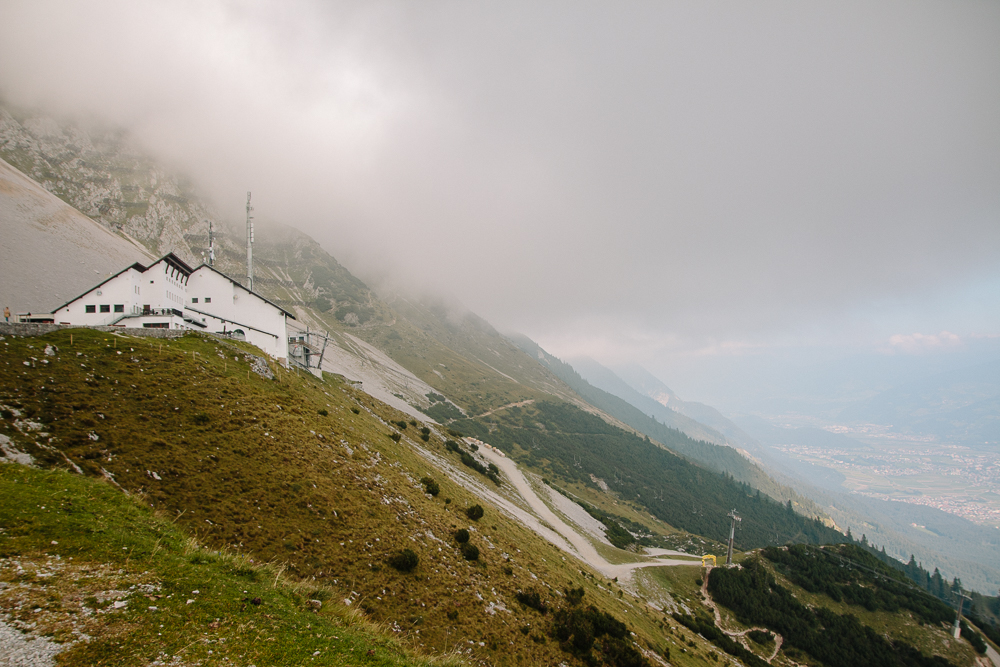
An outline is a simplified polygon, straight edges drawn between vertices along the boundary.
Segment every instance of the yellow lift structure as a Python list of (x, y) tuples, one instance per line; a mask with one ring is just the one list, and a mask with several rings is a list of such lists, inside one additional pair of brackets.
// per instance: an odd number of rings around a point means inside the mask
[(707, 563), (710, 559), (713, 567), (717, 565), (716, 556), (712, 554), (706, 554), (701, 557), (702, 565), (703, 567), (707, 567)]

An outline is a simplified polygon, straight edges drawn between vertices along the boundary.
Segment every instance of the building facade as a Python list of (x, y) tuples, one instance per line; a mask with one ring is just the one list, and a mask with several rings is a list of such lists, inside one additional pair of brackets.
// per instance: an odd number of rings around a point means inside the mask
[(90, 290), (53, 311), (50, 320), (57, 324), (92, 326), (119, 326), (127, 328), (158, 328), (203, 330), (244, 339), (260, 348), (276, 359), (285, 360), (288, 354), (287, 321), (293, 315), (206, 264), (194, 269), (171, 253), (161, 258), (148, 267), (136, 263), (107, 279)]

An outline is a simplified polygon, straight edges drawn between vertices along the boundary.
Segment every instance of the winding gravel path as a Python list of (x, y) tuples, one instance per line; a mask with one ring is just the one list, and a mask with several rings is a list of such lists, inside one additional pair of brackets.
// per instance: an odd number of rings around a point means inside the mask
[(617, 577), (620, 582), (631, 579), (632, 572), (639, 568), (663, 566), (701, 566), (700, 560), (665, 559), (659, 558), (626, 563), (610, 563), (598, 552), (589, 538), (583, 535), (552, 511), (549, 507), (536, 493), (515, 462), (483, 446), (478, 453), (497, 465), (537, 517), (560, 535), (571, 547), (574, 554), (609, 579)]

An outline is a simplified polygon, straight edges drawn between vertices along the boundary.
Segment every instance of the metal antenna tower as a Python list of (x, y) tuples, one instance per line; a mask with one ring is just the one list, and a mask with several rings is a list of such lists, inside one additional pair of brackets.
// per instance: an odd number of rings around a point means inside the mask
[(732, 518), (731, 530), (728, 545), (726, 564), (728, 566), (732, 565), (733, 546), (736, 523), (741, 521), (741, 519), (734, 508), (727, 516)]
[(215, 253), (214, 246), (214, 241), (213, 224), (211, 220), (209, 220), (209, 265), (214, 266)]
[(246, 212), (247, 236), (247, 289), (253, 292), (253, 262), (252, 247), (254, 239), (252, 218), (251, 213), (254, 209), (251, 203), (251, 192), (248, 191), (247, 195)]

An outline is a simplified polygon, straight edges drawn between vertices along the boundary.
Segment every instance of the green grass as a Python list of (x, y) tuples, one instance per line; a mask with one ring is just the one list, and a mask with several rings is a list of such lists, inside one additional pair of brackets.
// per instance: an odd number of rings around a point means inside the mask
[[(516, 591), (535, 586), (554, 607), (562, 603), (558, 591), (583, 585), (589, 602), (632, 625), (639, 643), (655, 645), (657, 629), (642, 611), (643, 605), (598, 576), (449, 477), (419, 453), (418, 446), (460, 464), (435, 432), (426, 444), (415, 439), (417, 429), (407, 428), (397, 443), (388, 436), (399, 431), (392, 423), (409, 417), (344, 384), (271, 365), (276, 379), (267, 381), (251, 371), (243, 353), (210, 337), (195, 335), (163, 341), (77, 329), (34, 338), (8, 337), (0, 343), (0, 405), (5, 406), (0, 431), (45, 468), (81, 469), (88, 477), (108, 477), (210, 550), (230, 552), (283, 568), (289, 580), (325, 591), (379, 625), (409, 649), (430, 654), (460, 653), (468, 659), (500, 665), (576, 663), (542, 632), (550, 621), (516, 603)], [(472, 524), (471, 542), (481, 550), (478, 561), (465, 561), (451, 534)], [(411, 573), (401, 573), (387, 565), (388, 558), (409, 547), (421, 561)], [(478, 522), (468, 521), (462, 510), (479, 502), (487, 512)], [(431, 475), (441, 487), (436, 497), (426, 495), (419, 479)], [(519, 628), (534, 627), (541, 641), (526, 640)], [(42, 352), (48, 343), (59, 349), (51, 358)], [(488, 613), (491, 602), (508, 609)]]
[[(344, 605), (333, 602), (333, 592), (325, 587), (290, 582), (277, 567), (253, 563), (250, 558), (201, 548), (170, 521), (155, 517), (148, 508), (105, 483), (60, 471), (41, 471), (13, 464), (0, 464), (0, 580), (9, 584), (0, 591), (0, 606), (16, 597), (23, 603), (12, 612), (18, 621), (38, 624), (40, 633), (71, 641), (73, 626), (92, 636), (91, 641), (71, 646), (59, 659), (66, 665), (145, 665), (157, 658), (203, 664), (427, 665), (430, 661), (416, 657)], [(319, 599), (323, 606), (317, 611), (308, 601)], [(125, 601), (126, 607), (115, 610), (114, 600)]]

